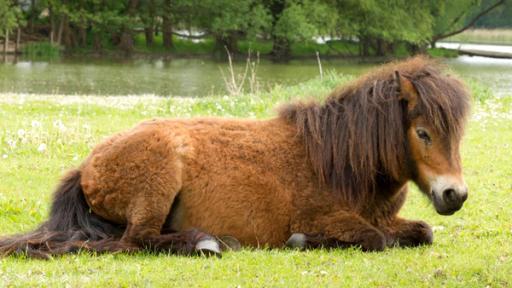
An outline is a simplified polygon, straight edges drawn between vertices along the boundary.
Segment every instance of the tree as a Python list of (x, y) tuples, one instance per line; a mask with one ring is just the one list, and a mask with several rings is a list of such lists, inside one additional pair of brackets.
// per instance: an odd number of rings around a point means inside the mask
[(4, 54), (7, 53), (9, 38), (10, 33), (16, 28), (23, 22), (21, 10), (18, 6), (14, 5), (11, 0), (0, 0), (0, 34), (4, 39), (4, 45), (3, 50)]
[(197, 23), (198, 28), (204, 30), (209, 34), (213, 35), (215, 42), (215, 51), (223, 53), (225, 48), (234, 53), (238, 53), (238, 41), (240, 38), (253, 39), (259, 34), (265, 32), (269, 28), (270, 17), (267, 10), (256, 0), (242, 0), (238, 1), (224, 0), (203, 0), (194, 7), (199, 14)]
[(355, 36), (359, 41), (361, 56), (368, 56), (373, 53), (379, 56), (383, 56), (394, 53), (395, 48), (399, 44), (405, 44), (413, 46), (425, 45), (432, 34), (432, 25), (433, 19), (430, 13), (430, 7), (428, 2), (416, 0), (409, 1), (403, 0), (384, 0), (380, 1), (372, 0), (362, 0), (360, 1), (338, 1), (338, 9), (344, 16), (339, 19), (341, 29), (346, 29), (339, 32), (341, 34)]
[(163, 13), (161, 14), (162, 20), (162, 33), (163, 43), (164, 47), (169, 49), (173, 47), (172, 35), (173, 29), (173, 25), (172, 16), (173, 8), (172, 1), (170, 0), (163, 0), (162, 5), (160, 11)]
[(156, 26), (157, 18), (157, 5), (161, 7), (161, 3), (157, 3), (157, 0), (141, 0), (140, 4), (139, 13), (141, 19), (144, 26), (145, 39), (147, 47), (153, 46), (154, 40), (154, 35)]
[(133, 50), (134, 43), (133, 34), (133, 30), (137, 23), (136, 14), (139, 3), (139, 0), (127, 0), (127, 4), (125, 12), (126, 18), (122, 25), (121, 34), (118, 47), (127, 54), (130, 54)]
[(326, 1), (312, 0), (299, 1), (291, 0), (268, 0), (264, 2), (272, 17), (271, 21), (272, 25), (271, 33), (273, 43), (272, 54), (275, 58), (282, 59), (290, 58), (292, 44), (301, 41), (309, 41), (315, 36), (322, 33), (328, 33), (335, 28), (337, 15), (334, 9), (331, 9)]
[[(435, 47), (437, 41), (461, 33), (470, 28), (481, 18), (487, 14), (505, 3), (505, 0), (496, 0), (487, 6), (483, 7), (482, 8), (480, 0), (458, 0), (454, 1), (442, 1), (436, 14), (436, 21), (434, 27), (435, 32), (431, 39), (431, 46)], [(478, 7), (475, 13), (474, 7)], [(472, 11), (475, 14), (471, 14)]]
[[(474, 27), (496, 28), (505, 27), (512, 27), (512, 5), (510, 5), (510, 0), (509, 0), (508, 5), (501, 5), (481, 18), (477, 20)], [(486, 7), (491, 5), (496, 0), (483, 0), (481, 5)]]

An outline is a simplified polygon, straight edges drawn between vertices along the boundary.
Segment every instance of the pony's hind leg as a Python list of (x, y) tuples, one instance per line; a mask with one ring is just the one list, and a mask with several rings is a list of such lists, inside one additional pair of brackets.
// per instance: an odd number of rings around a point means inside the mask
[(133, 243), (144, 249), (155, 251), (161, 251), (185, 255), (201, 254), (208, 255), (216, 255), (220, 256), (221, 251), (218, 242), (213, 236), (195, 229), (165, 234), (161, 234), (162, 227), (165, 221), (170, 208), (169, 204), (146, 197), (140, 197), (137, 202), (135, 198), (129, 210), (128, 223), (126, 230), (120, 242), (127, 243)]

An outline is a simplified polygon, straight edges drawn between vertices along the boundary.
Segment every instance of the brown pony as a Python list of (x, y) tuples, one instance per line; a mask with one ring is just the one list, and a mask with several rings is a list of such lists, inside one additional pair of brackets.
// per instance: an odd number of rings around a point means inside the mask
[(278, 117), (263, 121), (210, 118), (154, 120), (144, 122), (130, 130), (113, 136), (97, 146), (79, 168), (68, 173), (55, 192), (49, 219), (33, 232), (0, 239), (0, 253), (4, 255), (24, 253), (34, 257), (44, 257), (81, 250), (103, 252), (151, 250), (188, 254), (203, 252), (220, 255), (219, 240), (224, 235), (232, 235), (243, 245), (257, 247), (341, 247), (355, 244), (366, 251), (379, 251), (388, 246), (413, 246), (432, 243), (432, 230), (425, 222), (405, 220), (397, 216), (406, 198), (408, 180), (414, 181), (433, 204), (439, 214), (448, 215), (460, 209), (467, 197), (467, 189), (462, 176), (459, 148), (469, 104), (469, 96), (460, 81), (443, 73), (437, 64), (423, 57), (416, 57), (403, 62), (389, 64), (332, 93), (323, 103), (293, 103), (282, 107)]

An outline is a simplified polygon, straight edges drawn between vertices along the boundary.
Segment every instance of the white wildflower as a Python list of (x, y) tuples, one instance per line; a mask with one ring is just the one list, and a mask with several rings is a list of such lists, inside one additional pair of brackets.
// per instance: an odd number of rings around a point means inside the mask
[(38, 146), (37, 150), (40, 152), (42, 152), (46, 151), (47, 147), (48, 146), (44, 143), (42, 143)]
[(55, 121), (54, 120), (53, 125), (54, 127), (59, 129), (60, 133), (61, 132), (67, 131), (65, 130), (67, 129), (63, 122), (60, 119)]
[(17, 132), (18, 137), (23, 138), (25, 135), (25, 130), (21, 129), (20, 128)]
[(12, 139), (7, 139), (7, 143), (8, 145), (11, 149), (15, 149), (17, 145), (17, 141)]
[(32, 120), (31, 125), (33, 128), (38, 128), (42, 126), (42, 123), (41, 122), (36, 120)]
[(3, 154), (2, 157), (3, 159), (7, 159), (8, 157), (8, 155), (7, 154)]
[(445, 227), (441, 225), (437, 226), (433, 226), (432, 229), (434, 231), (441, 231), (445, 229)]

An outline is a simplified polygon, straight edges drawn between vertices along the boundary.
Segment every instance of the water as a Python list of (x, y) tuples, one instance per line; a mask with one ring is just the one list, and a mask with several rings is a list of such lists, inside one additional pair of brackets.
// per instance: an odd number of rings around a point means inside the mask
[[(225, 94), (224, 76), (229, 77), (227, 62), (219, 62), (207, 59), (137, 60), (73, 59), (64, 59), (50, 62), (21, 60), (0, 64), (0, 93), (7, 92), (48, 94), (133, 95), (148, 94), (166, 96), (189, 96), (196, 97)], [(447, 64), (461, 75), (479, 80), (488, 85), (498, 95), (512, 95), (512, 60), (462, 56), (455, 59), (446, 60)], [(283, 64), (262, 60), (257, 67), (257, 79), (264, 89), (276, 84), (291, 85), (306, 81), (320, 75), (316, 60), (298, 60)], [(362, 63), (356, 60), (323, 60), (322, 64), (324, 71), (333, 70), (340, 73), (359, 75), (377, 64)], [(235, 63), (236, 73), (244, 72), (245, 62)]]
[(508, 45), (502, 45), (480, 44), (464, 43), (452, 42), (440, 42), (436, 44), (437, 47), (442, 48), (458, 50), (460, 49), (463, 50), (471, 50), (484, 51), (493, 52), (508, 53), (512, 55), (512, 46)]

